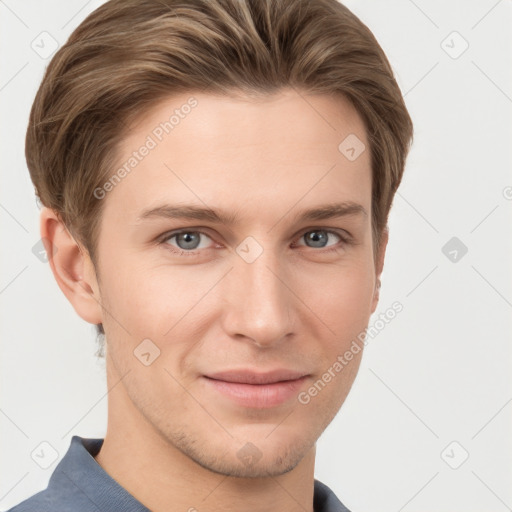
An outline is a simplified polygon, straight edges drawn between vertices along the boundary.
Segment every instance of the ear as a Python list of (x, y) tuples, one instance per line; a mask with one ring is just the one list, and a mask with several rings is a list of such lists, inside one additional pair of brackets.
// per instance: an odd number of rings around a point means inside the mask
[(89, 323), (96, 324), (102, 323), (102, 310), (100, 302), (100, 296), (94, 266), (87, 251), (76, 242), (58, 215), (51, 208), (43, 207), (40, 214), (40, 230), (41, 236), (53, 274), (60, 288), (80, 317)]
[(383, 269), (386, 249), (388, 241), (389, 236), (388, 225), (383, 230), (380, 239), (379, 252), (376, 259), (376, 280), (373, 298), (372, 301), (372, 306), (371, 313), (374, 313), (378, 304), (380, 295), (380, 284), (381, 286), (380, 278)]

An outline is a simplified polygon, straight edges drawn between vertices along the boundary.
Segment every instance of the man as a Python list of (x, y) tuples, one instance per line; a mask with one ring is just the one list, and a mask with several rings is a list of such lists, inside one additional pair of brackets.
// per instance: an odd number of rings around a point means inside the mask
[[(14, 511), (225, 510), (348, 511), (329, 488), (314, 478), (315, 443), (342, 406), (356, 376), (362, 354), (361, 346), (353, 350), (376, 308), (388, 234), (387, 220), (412, 138), (412, 124), (387, 59), (370, 31), (337, 0), (139, 0), (111, 0), (92, 13), (75, 31), (51, 61), (32, 107), (26, 142), (27, 163), (41, 204), (41, 232), (56, 281), (80, 317), (105, 333), (108, 389), (108, 424), (104, 440), (73, 437), (70, 448), (53, 473), (48, 488), (10, 510)], [(353, 356), (341, 363), (340, 356), (350, 350)]]

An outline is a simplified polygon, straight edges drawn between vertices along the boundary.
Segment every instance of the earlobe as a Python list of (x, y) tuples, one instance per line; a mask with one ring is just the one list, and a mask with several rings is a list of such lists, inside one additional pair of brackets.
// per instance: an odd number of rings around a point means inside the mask
[(57, 214), (51, 208), (43, 207), (40, 214), (40, 233), (47, 253), (48, 261), (58, 285), (79, 316), (86, 321), (93, 324), (102, 323), (102, 312), (99, 294), (94, 268), (86, 250), (79, 246)]

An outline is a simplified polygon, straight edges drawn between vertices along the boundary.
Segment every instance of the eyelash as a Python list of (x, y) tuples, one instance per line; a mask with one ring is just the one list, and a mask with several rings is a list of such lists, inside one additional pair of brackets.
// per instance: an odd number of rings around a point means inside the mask
[[(166, 243), (171, 239), (183, 233), (198, 233), (211, 239), (211, 236), (202, 231), (193, 229), (183, 229), (178, 231), (174, 231), (164, 234), (159, 240), (159, 244), (165, 245), (171, 252), (179, 256), (197, 256), (203, 249), (187, 251), (179, 249)], [(342, 234), (336, 231), (324, 228), (310, 228), (304, 231), (303, 231), (299, 238), (303, 237), (304, 235), (313, 231), (321, 231), (338, 236), (340, 239), (341, 246), (337, 245), (327, 248), (318, 248), (318, 251), (324, 253), (338, 252), (346, 245), (354, 245), (355, 242), (351, 236), (347, 234)], [(316, 248), (310, 247), (311, 250)]]

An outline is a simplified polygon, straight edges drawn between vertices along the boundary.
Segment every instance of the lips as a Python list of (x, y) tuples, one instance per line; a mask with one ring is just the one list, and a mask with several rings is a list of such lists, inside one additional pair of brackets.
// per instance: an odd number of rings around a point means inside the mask
[(292, 370), (279, 369), (262, 373), (251, 370), (232, 370), (204, 375), (203, 380), (207, 388), (208, 393), (214, 392), (216, 396), (224, 397), (232, 404), (243, 407), (265, 409), (276, 407), (291, 401), (297, 394), (308, 378), (309, 374)]
[(308, 373), (285, 369), (277, 369), (272, 371), (262, 372), (256, 372), (252, 370), (231, 370), (207, 374), (205, 377), (226, 382), (258, 385), (259, 384), (270, 384), (280, 382), (297, 380), (309, 374)]

